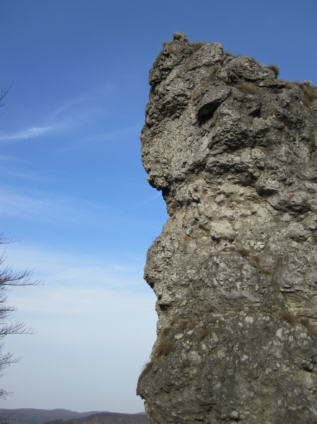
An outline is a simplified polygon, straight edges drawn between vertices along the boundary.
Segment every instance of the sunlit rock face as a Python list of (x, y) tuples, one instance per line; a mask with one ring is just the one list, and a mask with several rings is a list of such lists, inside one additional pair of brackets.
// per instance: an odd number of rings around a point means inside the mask
[(162, 191), (170, 217), (160, 235), (149, 249), (145, 269), (145, 278), (157, 296), (157, 339), (152, 350), (151, 359), (140, 376), (137, 392), (144, 400), (150, 424), (196, 423), (293, 424), (317, 423), (317, 133), (317, 91), (310, 82), (290, 83), (278, 79), (276, 66), (267, 67), (246, 56), (234, 56), (225, 52), (219, 43), (190, 43), (184, 34), (176, 33), (173, 40), (165, 43), (150, 72), (150, 99), (146, 109), (146, 122), (142, 132), (142, 159), (151, 185)]

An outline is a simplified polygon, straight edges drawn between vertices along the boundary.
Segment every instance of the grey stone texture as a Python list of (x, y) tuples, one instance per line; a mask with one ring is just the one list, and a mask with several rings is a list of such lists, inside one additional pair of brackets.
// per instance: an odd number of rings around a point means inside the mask
[(150, 185), (162, 191), (170, 217), (148, 252), (144, 277), (157, 296), (156, 310), (158, 315), (157, 336), (149, 362), (139, 378), (137, 393), (144, 399), (149, 422), (153, 424), (235, 423), (252, 424), (317, 424), (317, 90), (311, 83), (286, 82), (278, 79), (276, 66), (264, 66), (248, 56), (235, 56), (225, 52), (219, 43), (190, 43), (184, 34), (174, 33), (174, 39), (165, 43), (150, 72), (150, 98), (146, 108), (146, 120), (141, 136), (143, 161)]

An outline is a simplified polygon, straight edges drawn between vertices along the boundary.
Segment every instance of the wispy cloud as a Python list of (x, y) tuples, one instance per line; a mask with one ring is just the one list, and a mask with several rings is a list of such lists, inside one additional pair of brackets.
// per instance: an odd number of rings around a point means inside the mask
[(15, 156), (11, 155), (6, 155), (0, 154), (0, 163), (5, 164), (9, 163), (18, 164), (20, 165), (22, 162), (23, 164), (27, 163), (27, 161), (19, 157), (19, 158)]
[[(56, 122), (56, 121), (72, 120), (77, 117), (80, 118), (84, 116), (90, 117), (95, 114), (101, 113), (105, 114), (107, 109), (105, 104), (105, 100), (109, 100), (109, 96), (113, 94), (117, 85), (110, 83), (105, 84), (100, 84), (72, 98), (67, 99), (54, 110), (52, 112), (48, 118), (48, 121)], [(102, 105), (102, 108), (99, 106)]]
[[(58, 206), (57, 202), (52, 201), (44, 196), (43, 197), (32, 194), (21, 194), (13, 191), (8, 188), (0, 188), (0, 196), (2, 200), (0, 208), (0, 214), (10, 216), (32, 217), (37, 219), (41, 217), (45, 219), (49, 219), (51, 212), (56, 213), (56, 208), (61, 209), (61, 205)], [(52, 212), (54, 208), (55, 212)]]
[[(30, 169), (24, 170), (18, 169), (15, 165), (14, 167), (10, 166), (2, 166), (4, 167), (0, 168), (0, 173), (3, 175), (24, 181), (28, 180), (32, 182), (48, 182), (57, 181), (58, 177), (53, 178), (49, 178), (45, 175), (42, 174), (44, 173), (38, 173)], [(26, 162), (27, 161), (22, 162), (25, 164)], [(0, 159), (0, 164), (1, 162), (1, 157)]]
[(13, 187), (1, 185), (0, 188), (0, 196), (1, 200), (0, 209), (0, 215), (14, 217), (19, 217), (24, 219), (37, 220), (44, 222), (55, 222), (58, 216), (63, 222), (74, 223), (78, 223), (82, 221), (93, 223), (99, 218), (106, 215), (108, 211), (106, 206), (78, 198), (49, 193), (39, 190), (30, 190), (22, 193)]
[(0, 141), (18, 141), (27, 140), (49, 135), (54, 131), (62, 132), (69, 131), (90, 120), (104, 112), (100, 107), (95, 107), (92, 105), (88, 106), (85, 102), (85, 97), (77, 97), (66, 102), (54, 110), (47, 118), (44, 125), (30, 126), (18, 131), (10, 133), (0, 134)]
[[(9, 303), (14, 305), (20, 311), (19, 313), (36, 315), (49, 318), (55, 317), (56, 319), (69, 318), (73, 317), (79, 319), (86, 320), (88, 310), (90, 319), (97, 321), (98, 316), (115, 314), (117, 309), (124, 311), (122, 321), (139, 311), (139, 315), (148, 313), (149, 317), (156, 319), (154, 309), (155, 295), (149, 291), (148, 293), (119, 292), (103, 287), (90, 287), (87, 283), (87, 287), (77, 286), (70, 287), (56, 286), (41, 286), (20, 288), (9, 294)], [(138, 336), (134, 335), (134, 344), (137, 337)], [(113, 324), (109, 322), (109, 328)]]
[(68, 143), (60, 148), (59, 151), (63, 153), (68, 152), (77, 148), (88, 144), (104, 142), (115, 142), (119, 140), (119, 139), (123, 139), (128, 137), (139, 136), (141, 125), (134, 125), (123, 128), (115, 130), (90, 135), (86, 137), (78, 138), (74, 141)]
[(72, 110), (85, 102), (85, 97), (83, 96), (77, 96), (75, 97), (67, 100), (59, 106), (50, 114), (49, 119), (51, 121), (55, 121), (63, 117), (71, 112)]
[(73, 131), (99, 119), (103, 119), (107, 116), (111, 102), (110, 96), (112, 95), (116, 87), (114, 84), (101, 84), (98, 86), (92, 87), (91, 90), (66, 100), (54, 109), (48, 115), (41, 125), (29, 126), (16, 132), (0, 133), (0, 142), (7, 141), (18, 141), (27, 140), (49, 135), (53, 132), (64, 133), (68, 133)]
[[(103, 251), (102, 256), (97, 253), (91, 254), (68, 253), (62, 250), (54, 249), (50, 249), (45, 246), (29, 245), (17, 243), (10, 243), (3, 246), (6, 260), (6, 265), (11, 269), (17, 269), (21, 271), (25, 269), (31, 269), (33, 278), (48, 286), (71, 287), (69, 286), (84, 287), (103, 287), (113, 291), (124, 292), (138, 292), (138, 293), (151, 291), (143, 280), (143, 272), (144, 258), (139, 258), (123, 256), (115, 257), (109, 251), (108, 255)], [(0, 256), (4, 253), (0, 251)]]
[(32, 126), (34, 127), (29, 127), (17, 132), (9, 134), (0, 134), (0, 141), (10, 141), (25, 140), (35, 138), (41, 136), (46, 135), (51, 132), (55, 129), (54, 126)]

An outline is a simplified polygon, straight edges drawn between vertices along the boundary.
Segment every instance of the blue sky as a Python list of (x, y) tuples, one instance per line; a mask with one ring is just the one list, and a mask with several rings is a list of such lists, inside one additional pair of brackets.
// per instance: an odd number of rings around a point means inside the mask
[(10, 290), (8, 302), (18, 308), (13, 317), (33, 329), (33, 335), (12, 336), (6, 340), (6, 349), (14, 353), (20, 361), (6, 370), (0, 385), (12, 393), (0, 406), (6, 408), (65, 408), (77, 410), (109, 410), (121, 412), (137, 412), (143, 409), (143, 402), (135, 396), (136, 379), (149, 355), (155, 336), (154, 296), (142, 278), (147, 248), (159, 233), (167, 217), (161, 195), (149, 186), (141, 163), (139, 136), (144, 120), (144, 111), (148, 96), (148, 72), (164, 41), (171, 39), (174, 31), (183, 31), (191, 41), (215, 41), (223, 43), (225, 51), (252, 56), (263, 63), (278, 65), (282, 79), (317, 82), (316, 29), (317, 4), (315, 0), (246, 1), (228, 0), (167, 1), (57, 0), (0, 0), (1, 91), (9, 90), (0, 113), (0, 230), (10, 242), (5, 248), (6, 263), (14, 269), (32, 269), (34, 278), (42, 281), (40, 286)]

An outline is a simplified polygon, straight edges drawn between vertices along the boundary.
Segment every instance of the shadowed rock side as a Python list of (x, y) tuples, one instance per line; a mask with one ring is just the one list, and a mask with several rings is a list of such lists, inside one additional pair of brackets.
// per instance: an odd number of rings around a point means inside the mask
[(162, 191), (170, 218), (148, 252), (144, 278), (156, 293), (158, 318), (157, 337), (149, 362), (140, 376), (137, 391), (144, 400), (150, 424), (186, 423), (305, 424), (317, 424), (317, 137), (317, 91), (311, 83), (284, 82), (276, 77), (276, 67), (267, 67), (246, 56), (235, 56), (224, 52), (220, 43), (190, 43), (182, 33), (176, 33), (173, 40), (165, 43), (150, 72), (150, 100), (146, 109), (146, 122), (142, 132), (142, 158), (151, 185)]

